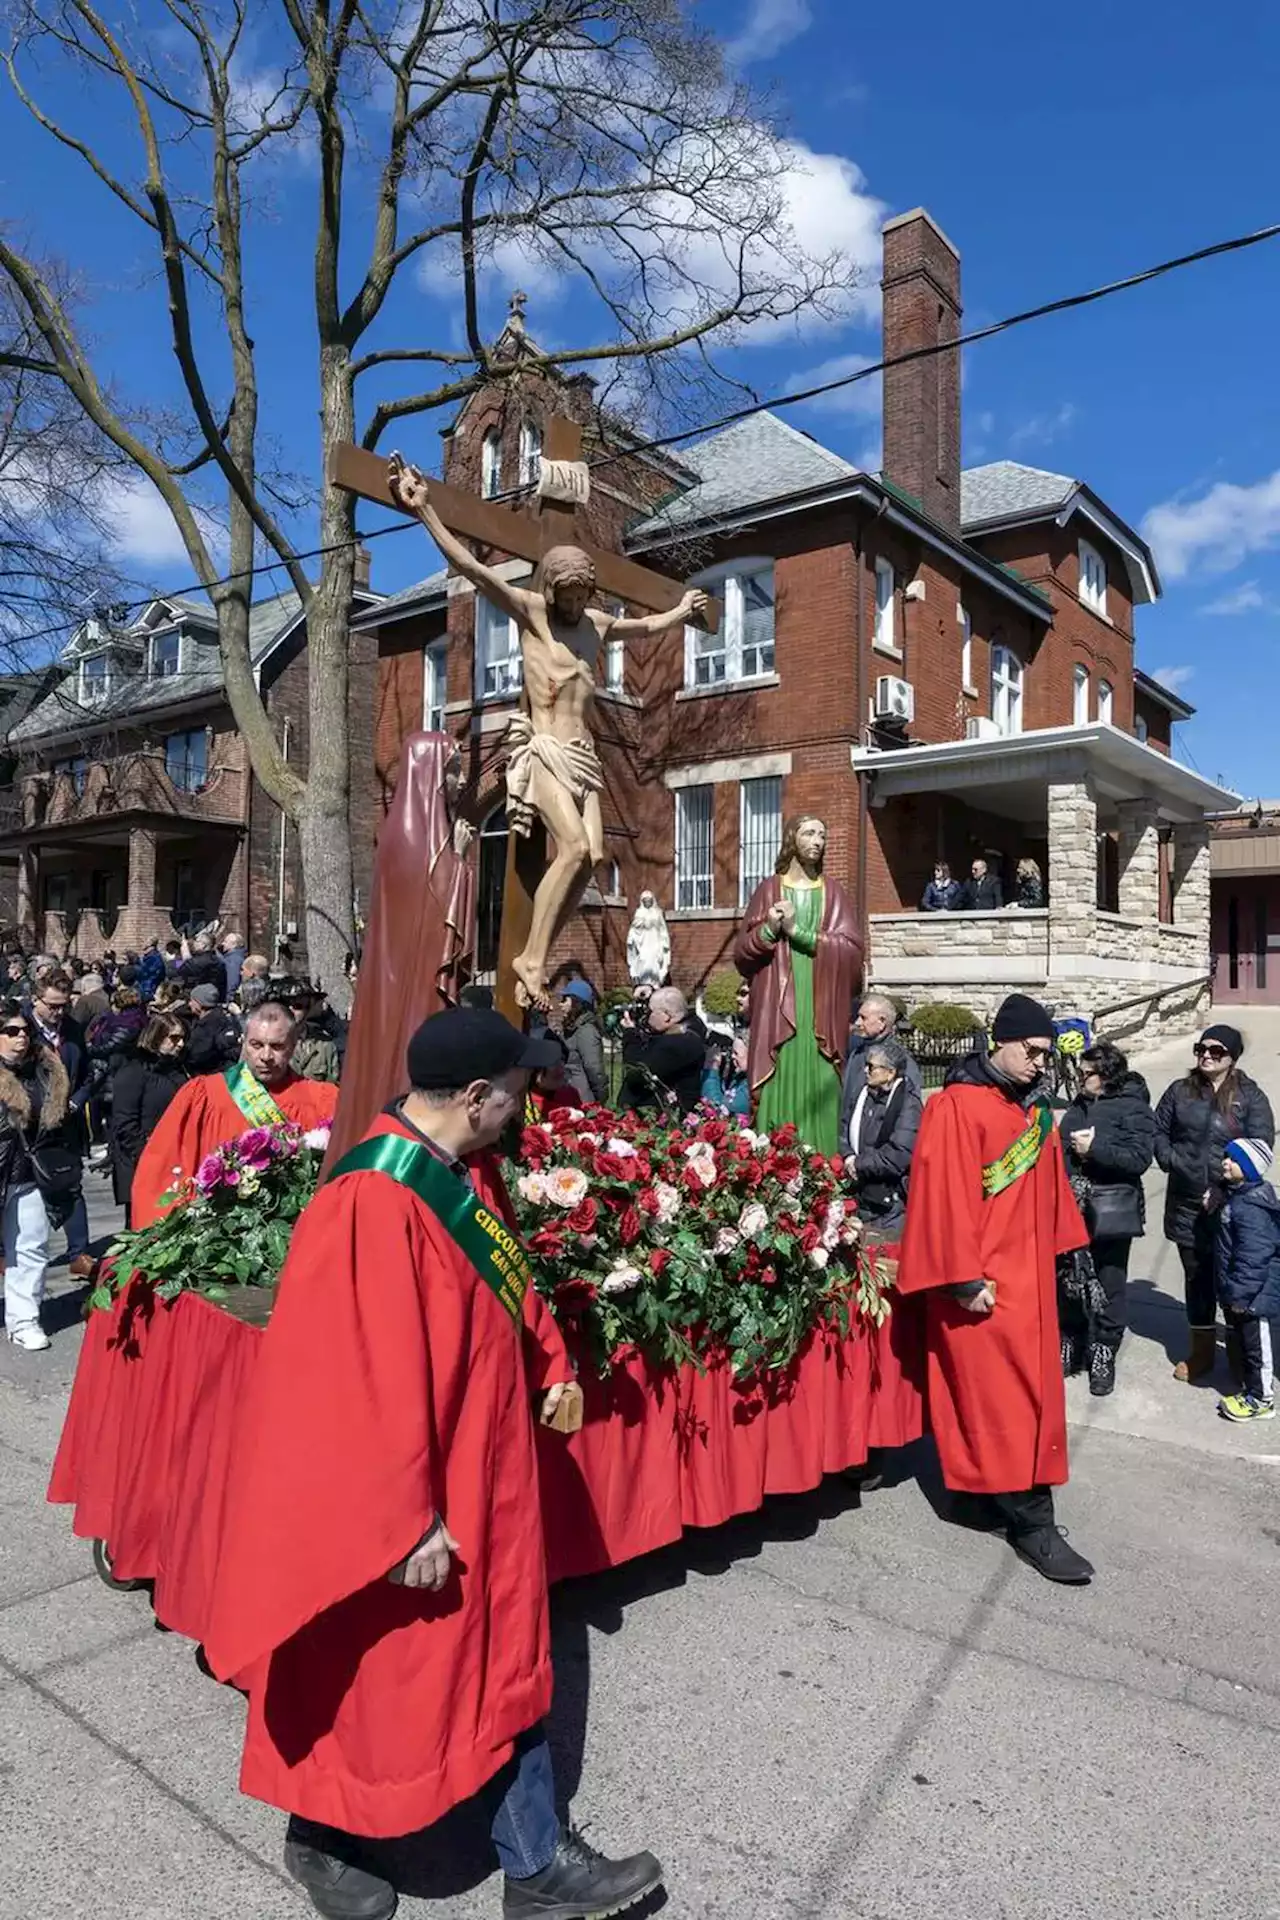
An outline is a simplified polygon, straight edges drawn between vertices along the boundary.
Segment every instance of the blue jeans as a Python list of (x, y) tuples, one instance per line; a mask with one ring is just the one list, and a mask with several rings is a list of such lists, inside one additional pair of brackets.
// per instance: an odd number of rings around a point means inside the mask
[(482, 1791), (482, 1797), (492, 1805), (491, 1835), (504, 1875), (515, 1880), (531, 1878), (544, 1870), (554, 1857), (561, 1833), (555, 1802), (553, 1767), (544, 1729), (539, 1724), (520, 1737), (512, 1760)]
[(66, 1236), (67, 1258), (68, 1263), (88, 1254), (90, 1237), (85, 1198), (82, 1189), (76, 1195), (72, 1206), (63, 1223)]

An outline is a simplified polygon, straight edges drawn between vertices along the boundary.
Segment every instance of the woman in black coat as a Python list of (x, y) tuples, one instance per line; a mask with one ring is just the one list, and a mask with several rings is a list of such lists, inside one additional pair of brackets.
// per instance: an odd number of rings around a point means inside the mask
[(904, 1076), (909, 1054), (898, 1041), (887, 1039), (873, 1041), (866, 1052), (866, 1083), (855, 1100), (847, 1128), (845, 1175), (853, 1190), (868, 1244), (895, 1244), (901, 1237), (905, 1219), (909, 1169), (923, 1115), (922, 1097)]
[(1164, 1236), (1177, 1246), (1184, 1271), (1189, 1353), (1174, 1369), (1177, 1380), (1194, 1381), (1210, 1375), (1215, 1364), (1217, 1304), (1214, 1275), (1214, 1246), (1218, 1211), (1222, 1203), (1221, 1163), (1228, 1140), (1257, 1137), (1274, 1146), (1275, 1124), (1267, 1095), (1237, 1066), (1245, 1045), (1239, 1031), (1225, 1024), (1207, 1028), (1195, 1046), (1195, 1066), (1190, 1074), (1167, 1089), (1156, 1110), (1156, 1161), (1168, 1175), (1164, 1220)]
[(137, 1162), (148, 1139), (173, 1098), (189, 1077), (182, 1060), (187, 1030), (177, 1015), (162, 1013), (153, 1015), (141, 1033), (135, 1054), (123, 1062), (112, 1083), (110, 1134), (114, 1197), (125, 1208), (128, 1225), (130, 1197)]
[(1102, 1298), (1086, 1327), (1063, 1326), (1063, 1362), (1066, 1373), (1088, 1366), (1091, 1394), (1105, 1396), (1114, 1390), (1116, 1356), (1127, 1327), (1127, 1277), (1132, 1240), (1145, 1232), (1145, 1200), (1141, 1181), (1155, 1158), (1155, 1121), (1145, 1080), (1129, 1068), (1125, 1054), (1111, 1043), (1099, 1042), (1082, 1055), (1082, 1090), (1063, 1117), (1060, 1130), (1068, 1164), (1091, 1238), (1090, 1248)]

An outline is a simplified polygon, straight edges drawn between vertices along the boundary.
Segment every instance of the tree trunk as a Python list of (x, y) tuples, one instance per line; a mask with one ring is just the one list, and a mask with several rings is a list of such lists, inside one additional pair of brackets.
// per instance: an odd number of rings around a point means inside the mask
[[(298, 820), (305, 906), (305, 929), (310, 973), (342, 1012), (350, 1000), (344, 961), (355, 948), (354, 881), (350, 820), (349, 621), (354, 575), (354, 498), (324, 483), (320, 503), (320, 546), (335, 550), (325, 553), (308, 625), (309, 756), (306, 789)], [(354, 439), (354, 405), (347, 350), (328, 344), (321, 349), (321, 471), (326, 473), (329, 450), (336, 442)]]

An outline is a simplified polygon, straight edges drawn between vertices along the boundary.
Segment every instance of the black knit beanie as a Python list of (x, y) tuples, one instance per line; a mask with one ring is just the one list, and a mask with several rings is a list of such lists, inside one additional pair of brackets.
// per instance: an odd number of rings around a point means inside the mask
[(992, 1031), (994, 1042), (998, 1045), (1011, 1041), (1044, 1038), (1052, 1039), (1055, 1032), (1054, 1019), (1042, 1005), (1030, 997), (1022, 994), (1012, 994), (1004, 1001), (995, 1016)]
[(1218, 1043), (1226, 1050), (1233, 1062), (1238, 1061), (1244, 1049), (1244, 1041), (1240, 1031), (1227, 1024), (1216, 1024), (1206, 1028), (1200, 1039)]

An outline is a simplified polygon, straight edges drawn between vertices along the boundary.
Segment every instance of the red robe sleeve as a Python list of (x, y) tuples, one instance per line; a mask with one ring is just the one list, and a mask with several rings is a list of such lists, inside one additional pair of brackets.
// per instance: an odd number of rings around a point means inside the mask
[(899, 1293), (912, 1293), (984, 1279), (982, 1256), (983, 1161), (979, 1130), (963, 1109), (963, 1089), (944, 1089), (927, 1102), (912, 1162), (906, 1222), (902, 1240), (896, 1284)]
[(446, 1278), (430, 1291), (430, 1340), (416, 1265), (425, 1255), (432, 1267), (457, 1267), (462, 1259), (435, 1220), (406, 1192), (375, 1173), (355, 1173), (322, 1188), (296, 1227), (272, 1317), (265, 1332), (238, 1438), (207, 1651), (216, 1673), (228, 1678), (285, 1643), (307, 1622), (386, 1573), (416, 1547), (428, 1528), (440, 1497), (439, 1437), (432, 1423), (433, 1378), (457, 1366), (464, 1342), (458, 1292)]
[(338, 1087), (329, 1083), (312, 1081), (299, 1077), (288, 1085), (277, 1097), (277, 1103), (285, 1117), (306, 1130), (332, 1124), (336, 1111), (339, 1091)]
[(161, 1118), (139, 1156), (132, 1185), (130, 1219), (134, 1230), (148, 1226), (169, 1209), (160, 1206), (160, 1197), (176, 1183), (175, 1167), (184, 1175), (193, 1175), (205, 1155), (234, 1131), (222, 1106), (235, 1110), (218, 1077), (199, 1076), (181, 1088)]

